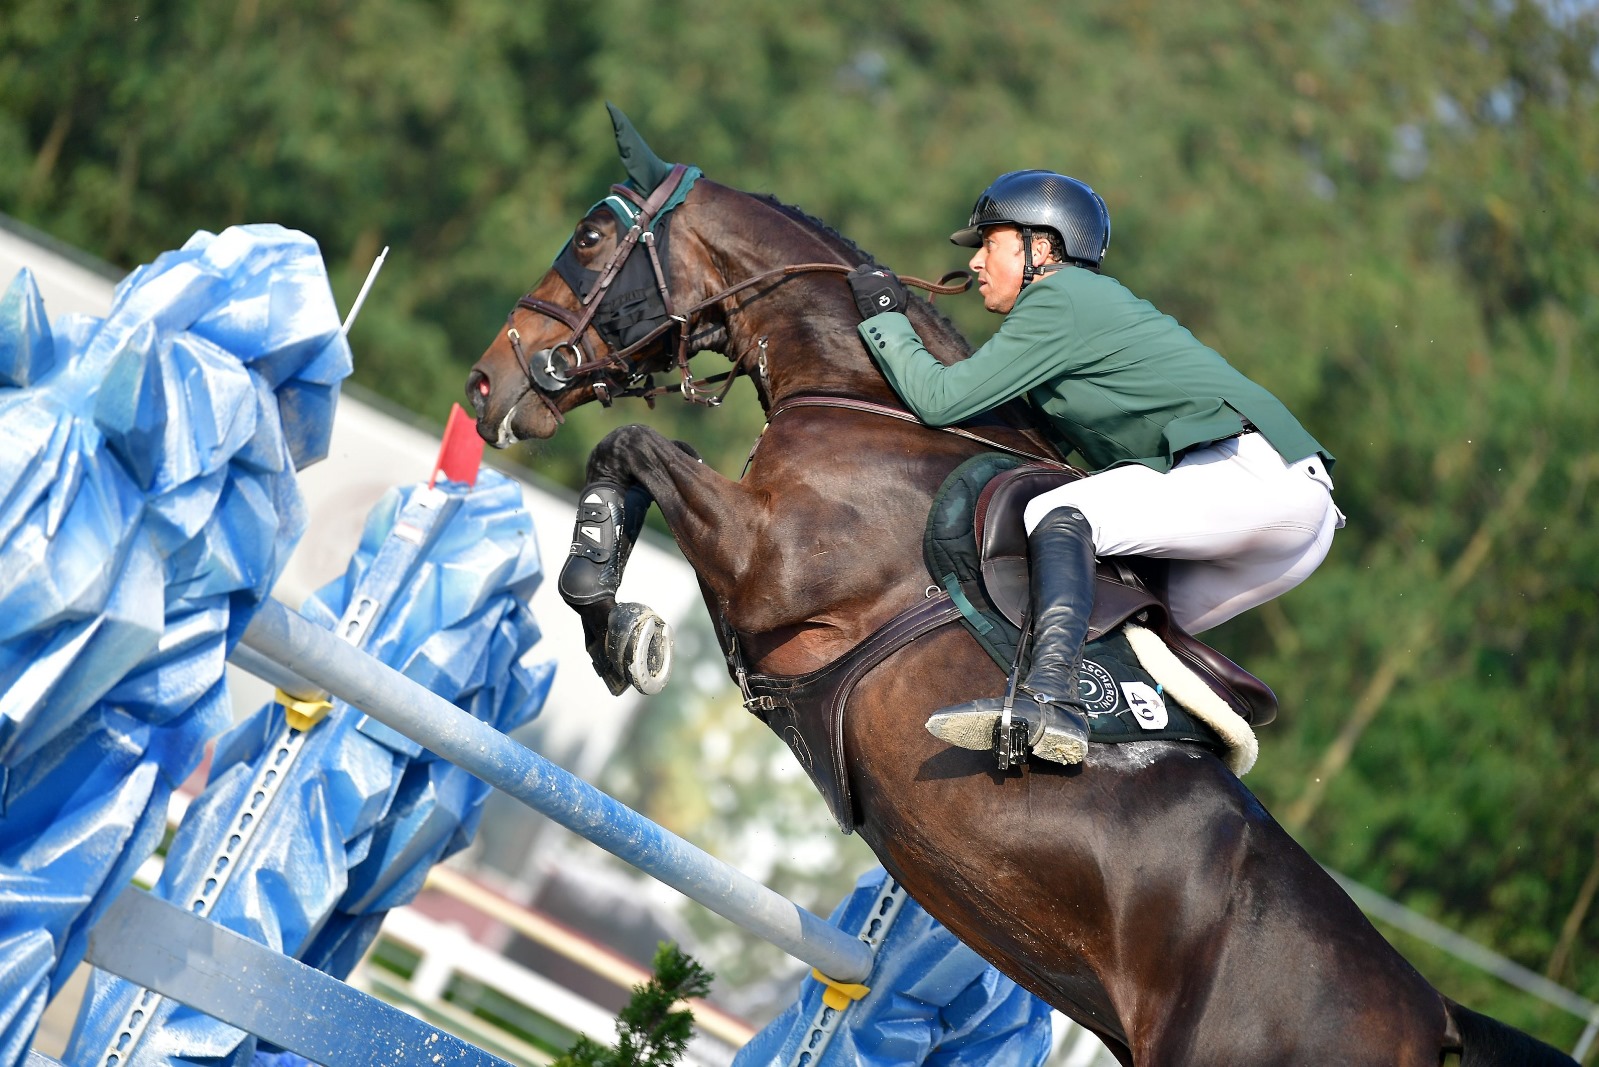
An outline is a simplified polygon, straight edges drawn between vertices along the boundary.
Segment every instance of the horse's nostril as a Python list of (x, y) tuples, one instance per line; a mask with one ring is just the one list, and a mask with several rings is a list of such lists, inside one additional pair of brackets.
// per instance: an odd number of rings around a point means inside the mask
[(480, 370), (474, 369), (469, 374), (466, 391), (470, 403), (478, 415), (482, 416), (491, 388), (488, 377)]

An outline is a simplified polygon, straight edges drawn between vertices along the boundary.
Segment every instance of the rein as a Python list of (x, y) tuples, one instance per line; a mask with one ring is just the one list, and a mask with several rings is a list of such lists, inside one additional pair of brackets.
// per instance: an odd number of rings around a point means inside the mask
[[(989, 438), (957, 426), (932, 427), (906, 409), (864, 400), (815, 394), (804, 394), (784, 400), (769, 413), (767, 420), (768, 426), (783, 412), (793, 408), (808, 407), (841, 408), (884, 416), (964, 438), (997, 450), (1038, 462), (1056, 466), (1065, 466), (1059, 459), (997, 442)], [(755, 453), (753, 446), (745, 465), (746, 471)]]
[[(719, 406), (739, 374), (749, 374), (747, 353), (739, 355), (730, 371), (696, 381), (689, 366), (692, 323), (701, 312), (745, 290), (772, 280), (807, 273), (849, 273), (853, 268), (845, 264), (819, 262), (788, 265), (764, 271), (682, 309), (676, 309), (651, 229), (689, 168), (678, 163), (646, 200), (627, 185), (614, 185), (611, 190), (639, 207), (639, 213), (603, 268), (578, 312), (525, 293), (507, 317), (507, 336), (523, 375), (560, 425), (565, 421), (551, 397), (583, 375), (595, 376), (592, 386), (601, 405), (609, 407), (616, 397), (639, 397), (652, 404), (655, 397), (677, 390), (688, 402)], [(633, 343), (596, 358), (589, 349), (585, 335), (630, 254), (643, 244), (666, 315), (662, 321)], [(627, 358), (661, 338), (676, 325), (679, 330), (674, 356), (682, 382), (675, 388), (653, 386), (651, 373), (636, 370)], [(513, 321), (516, 309), (527, 309), (558, 321), (572, 331), (567, 339), (527, 357)], [(970, 280), (964, 271), (956, 271), (935, 282), (902, 275), (902, 282), (938, 296), (959, 293), (969, 288)], [(717, 391), (705, 388), (718, 381), (723, 384)]]

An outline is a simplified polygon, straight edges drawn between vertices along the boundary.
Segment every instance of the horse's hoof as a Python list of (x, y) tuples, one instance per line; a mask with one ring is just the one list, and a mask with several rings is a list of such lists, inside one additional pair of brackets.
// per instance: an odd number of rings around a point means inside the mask
[(616, 605), (610, 616), (607, 634), (607, 655), (612, 667), (643, 695), (656, 695), (666, 686), (672, 666), (672, 631), (670, 625), (645, 605), (630, 603), (621, 603)]

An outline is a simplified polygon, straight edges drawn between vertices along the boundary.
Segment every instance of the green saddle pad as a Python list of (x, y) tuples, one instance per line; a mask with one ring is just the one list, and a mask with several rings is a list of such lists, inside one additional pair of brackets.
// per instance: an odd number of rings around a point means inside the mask
[[(990, 479), (1023, 463), (1018, 457), (988, 452), (966, 461), (951, 474), (935, 496), (924, 535), (924, 558), (934, 581), (954, 599), (961, 612), (962, 623), (1003, 671), (1011, 670), (1021, 632), (1000, 613), (986, 594), (981, 580), (979, 553), (972, 524), (977, 498)], [(1144, 669), (1121, 627), (1086, 645), (1080, 679), (1081, 697), (1090, 719), (1092, 741), (1106, 743), (1162, 739), (1196, 742), (1221, 753), (1225, 746), (1215, 731), (1165, 694), (1161, 685)]]

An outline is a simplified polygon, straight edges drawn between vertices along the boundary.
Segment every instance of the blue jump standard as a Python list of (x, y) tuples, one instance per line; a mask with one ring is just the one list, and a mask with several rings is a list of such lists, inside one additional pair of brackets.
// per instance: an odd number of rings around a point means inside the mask
[(313, 684), (322, 687), (373, 718), (838, 981), (861, 982), (869, 976), (874, 961), (870, 947), (648, 819), (401, 674), (366, 655), (272, 600), (264, 601), (242, 638), (242, 644)]

